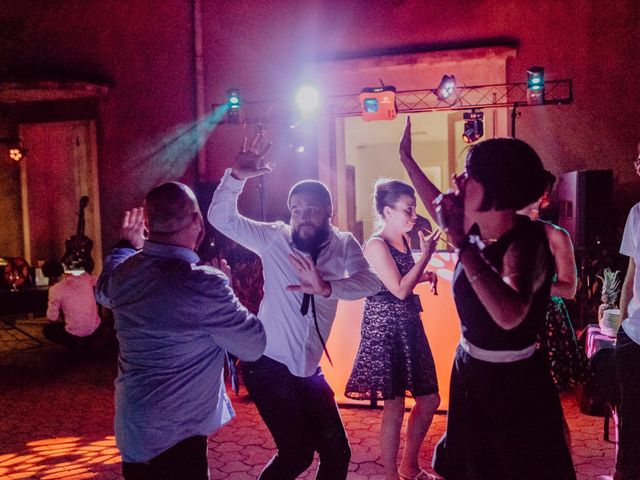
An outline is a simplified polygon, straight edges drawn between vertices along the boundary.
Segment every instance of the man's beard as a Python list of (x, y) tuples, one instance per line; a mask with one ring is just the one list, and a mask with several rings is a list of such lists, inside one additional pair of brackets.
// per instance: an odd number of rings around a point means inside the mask
[(317, 228), (312, 236), (307, 238), (302, 238), (299, 233), (299, 229), (305, 225), (300, 225), (298, 229), (294, 229), (292, 233), (292, 240), (297, 249), (304, 252), (312, 255), (319, 251), (320, 247), (327, 241), (331, 228), (329, 223)]

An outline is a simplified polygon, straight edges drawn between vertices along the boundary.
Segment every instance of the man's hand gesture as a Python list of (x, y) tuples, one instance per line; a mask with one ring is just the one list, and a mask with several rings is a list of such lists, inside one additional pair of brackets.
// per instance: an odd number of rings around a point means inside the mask
[(219, 258), (213, 258), (207, 263), (211, 266), (221, 271), (228, 277), (230, 286), (232, 285), (232, 275), (231, 268), (225, 258), (217, 259)]
[(320, 275), (311, 257), (294, 252), (288, 255), (290, 262), (296, 270), (300, 284), (287, 286), (286, 291), (306, 293), (312, 295), (316, 294), (328, 297), (332, 291), (330, 283), (324, 280)]
[(127, 240), (137, 249), (139, 249), (143, 247), (145, 239), (144, 232), (144, 212), (142, 207), (140, 208), (134, 208), (130, 211), (126, 211), (123, 220), (121, 228), (121, 238)]
[(248, 150), (247, 149), (247, 137), (244, 138), (241, 146), (241, 150), (236, 157), (233, 164), (231, 172), (232, 176), (239, 180), (243, 180), (262, 175), (271, 171), (274, 165), (264, 162), (264, 157), (271, 146), (271, 142), (265, 144), (265, 135), (263, 129), (256, 132)]

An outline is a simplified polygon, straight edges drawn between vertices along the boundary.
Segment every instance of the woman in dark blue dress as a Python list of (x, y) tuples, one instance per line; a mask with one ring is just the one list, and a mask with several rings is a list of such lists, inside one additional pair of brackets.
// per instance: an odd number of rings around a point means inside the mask
[(575, 480), (575, 472), (563, 431), (561, 404), (545, 360), (536, 349), (537, 335), (544, 323), (554, 266), (543, 223), (533, 221), (515, 212), (541, 196), (546, 185), (546, 175), (539, 157), (527, 143), (511, 138), (490, 139), (472, 146), (467, 156), (465, 172), (456, 179), (457, 191), (438, 197), (437, 213), (432, 203), (439, 191), (423, 174), (411, 156), (410, 127), (409, 122), (401, 146), (401, 158), (420, 196), (438, 218), (450, 241), (457, 247), (459, 259), (453, 282), (454, 298), (460, 319), (462, 336), (453, 365), (446, 433), (438, 444), (434, 458), (434, 469), (447, 480)]

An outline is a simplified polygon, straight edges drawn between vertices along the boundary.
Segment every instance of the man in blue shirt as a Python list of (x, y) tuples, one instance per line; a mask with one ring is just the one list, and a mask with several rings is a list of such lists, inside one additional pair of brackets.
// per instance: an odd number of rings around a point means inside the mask
[[(221, 380), (225, 349), (243, 360), (256, 360), (262, 355), (266, 342), (263, 325), (240, 304), (230, 288), (228, 278), (219, 270), (206, 266), (197, 266), (199, 259), (195, 251), (204, 237), (204, 222), (193, 192), (184, 184), (169, 182), (155, 188), (146, 195), (144, 209), (135, 209), (125, 214), (122, 230), (122, 239), (105, 260), (104, 269), (98, 281), (96, 295), (99, 303), (113, 310), (119, 346), (119, 365), (115, 388), (115, 426), (116, 442), (123, 459), (124, 479), (208, 479), (207, 437), (235, 415)], [(146, 226), (149, 240), (144, 240), (143, 233)]]

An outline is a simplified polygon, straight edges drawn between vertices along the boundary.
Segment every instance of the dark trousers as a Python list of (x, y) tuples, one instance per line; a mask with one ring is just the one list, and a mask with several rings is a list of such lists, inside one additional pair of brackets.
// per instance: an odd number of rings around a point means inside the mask
[(346, 479), (351, 452), (348, 441), (334, 397), (334, 393), (326, 381), (320, 367), (311, 377), (299, 377), (292, 375), (284, 364), (264, 356), (255, 362), (242, 362), (243, 377), (247, 388), (262, 418), (272, 434), (278, 450), (276, 454), (261, 473), (259, 480), (293, 480), (306, 470), (313, 461), (314, 452), (318, 450), (320, 462), (316, 480), (337, 480)]
[(616, 363), (621, 392), (621, 402), (619, 410), (618, 448), (615, 480), (640, 480), (640, 346), (627, 336), (621, 327), (618, 333), (615, 352)]
[(123, 477), (127, 480), (209, 480), (209, 473), (207, 459), (207, 436), (192, 436), (176, 444), (151, 460), (143, 463), (122, 463)]
[(92, 335), (85, 337), (78, 337), (71, 334), (66, 331), (64, 322), (51, 322), (43, 326), (43, 335), (50, 341), (65, 346), (73, 351), (81, 347), (88, 348)]

